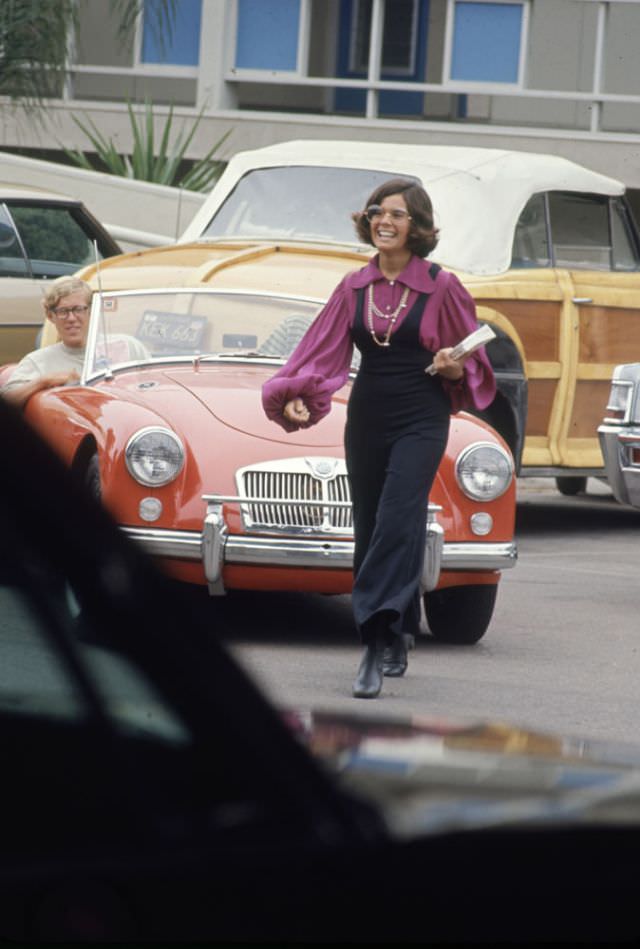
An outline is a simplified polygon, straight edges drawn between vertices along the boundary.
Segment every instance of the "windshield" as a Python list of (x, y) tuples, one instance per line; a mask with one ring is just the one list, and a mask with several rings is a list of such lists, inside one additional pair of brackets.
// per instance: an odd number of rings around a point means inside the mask
[[(201, 236), (212, 238), (233, 236), (252, 237), (263, 239), (289, 239), (359, 243), (350, 214), (355, 211), (362, 210), (371, 191), (390, 178), (389, 172), (364, 169), (292, 166), (257, 169), (245, 175), (222, 205)], [(413, 176), (403, 175), (407, 179), (416, 180)]]
[(286, 359), (301, 339), (320, 307), (320, 302), (258, 294), (162, 290), (150, 292), (129, 292), (94, 295), (84, 375), (88, 378), (126, 365), (137, 365), (172, 359), (180, 360), (211, 356), (223, 359), (237, 357)]

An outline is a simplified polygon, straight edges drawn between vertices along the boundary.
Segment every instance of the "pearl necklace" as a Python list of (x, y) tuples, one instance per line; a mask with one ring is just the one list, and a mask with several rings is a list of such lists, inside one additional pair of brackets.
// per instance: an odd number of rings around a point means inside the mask
[[(406, 306), (406, 302), (410, 291), (408, 287), (405, 287), (400, 302), (395, 310), (389, 314), (383, 314), (376, 306), (373, 300), (373, 284), (369, 284), (367, 317), (369, 330), (373, 340), (378, 346), (387, 347), (391, 346), (390, 339), (391, 333), (401, 311)], [(386, 332), (382, 340), (379, 339), (375, 331), (373, 323), (373, 318), (374, 314), (379, 317), (389, 321)]]

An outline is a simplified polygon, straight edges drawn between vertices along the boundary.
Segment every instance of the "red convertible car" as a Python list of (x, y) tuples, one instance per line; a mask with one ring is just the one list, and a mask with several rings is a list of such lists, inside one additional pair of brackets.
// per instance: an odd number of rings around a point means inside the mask
[[(26, 416), (71, 467), (94, 489), (125, 532), (161, 561), (171, 576), (190, 583), (207, 585), (214, 596), (230, 590), (296, 590), (338, 594), (350, 592), (353, 544), (349, 490), (343, 454), (343, 427), (349, 384), (335, 396), (331, 414), (315, 427), (289, 435), (265, 417), (261, 405), (261, 386), (291, 352), (323, 302), (286, 293), (212, 288), (203, 283), (196, 286), (161, 289), (104, 290), (94, 294), (84, 368), (79, 383), (38, 393), (27, 403)], [(484, 422), (463, 413), (453, 418), (448, 448), (431, 495), (428, 522), (425, 526), (424, 621), (434, 636), (447, 641), (474, 643), (485, 633), (492, 615), (501, 571), (516, 563), (514, 535), (515, 487), (512, 456), (502, 439)]]

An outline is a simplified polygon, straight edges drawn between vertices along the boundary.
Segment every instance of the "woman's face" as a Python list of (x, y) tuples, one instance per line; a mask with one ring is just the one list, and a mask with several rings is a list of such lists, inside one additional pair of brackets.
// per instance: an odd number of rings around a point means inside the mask
[(83, 289), (61, 297), (56, 306), (47, 310), (47, 314), (56, 327), (60, 340), (66, 345), (72, 348), (82, 348), (85, 344), (89, 318), (89, 302)]
[(379, 251), (392, 252), (406, 250), (411, 225), (411, 221), (404, 198), (402, 194), (394, 194), (385, 198), (379, 206), (381, 213), (369, 217), (372, 242)]

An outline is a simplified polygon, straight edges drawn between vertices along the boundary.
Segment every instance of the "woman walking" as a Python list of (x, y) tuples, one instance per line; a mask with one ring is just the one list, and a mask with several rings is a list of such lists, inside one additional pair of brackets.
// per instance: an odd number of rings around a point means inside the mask
[[(420, 579), (424, 558), (428, 495), (447, 442), (450, 414), (464, 407), (486, 408), (495, 396), (495, 378), (483, 349), (462, 360), (451, 359), (451, 348), (477, 327), (474, 301), (455, 276), (424, 259), (438, 244), (431, 202), (425, 190), (413, 181), (392, 179), (373, 191), (364, 211), (353, 215), (359, 237), (379, 251), (367, 266), (344, 277), (288, 361), (262, 388), (265, 413), (289, 432), (315, 424), (330, 411), (331, 397), (348, 379), (354, 344), (361, 353), (361, 364), (349, 399), (345, 437), (346, 460), (352, 495), (355, 550), (352, 601), (355, 622), (365, 648), (353, 687), (354, 697), (375, 698), (380, 692), (384, 675), (403, 676), (408, 664), (404, 634), (417, 634), (420, 615)], [(429, 375), (424, 370), (433, 361), (437, 374)]]

